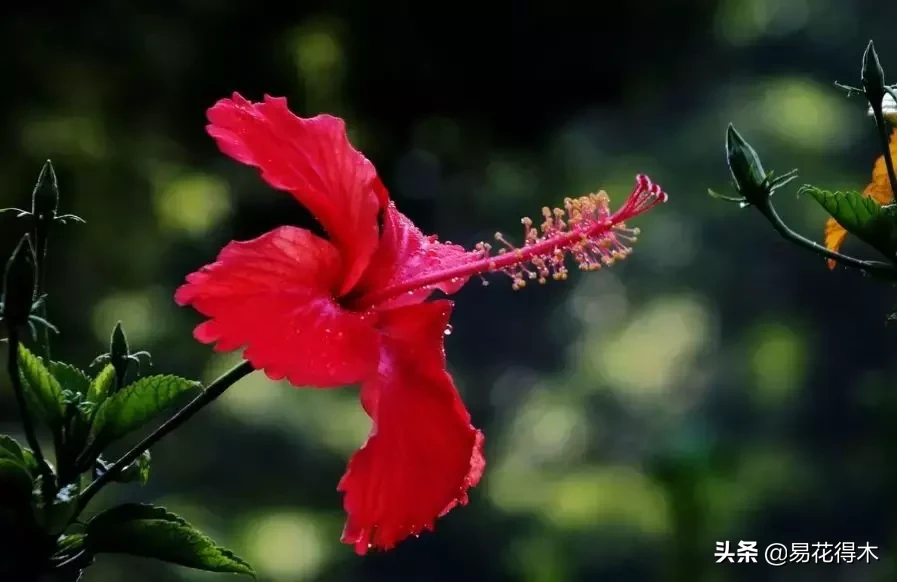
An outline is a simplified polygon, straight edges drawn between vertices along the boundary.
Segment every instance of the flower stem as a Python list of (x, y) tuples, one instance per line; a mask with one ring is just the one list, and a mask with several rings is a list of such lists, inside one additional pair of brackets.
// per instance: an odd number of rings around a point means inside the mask
[(887, 123), (884, 118), (882, 105), (879, 101), (877, 108), (873, 104), (873, 112), (883, 153), (893, 197), (897, 201), (897, 176), (895, 172), (894, 164), (889, 143), (887, 128)]
[(859, 259), (833, 251), (795, 232), (785, 224), (774, 208), (771, 202), (767, 201), (766, 205), (757, 205), (758, 209), (768, 220), (779, 234), (787, 240), (810, 250), (827, 258), (832, 259), (846, 266), (854, 268), (873, 274), (885, 274), (893, 276), (897, 273), (897, 268), (890, 264), (878, 261), (868, 261)]
[[(36, 247), (35, 252), (36, 266), (36, 297), (43, 297), (46, 287), (47, 227), (41, 224), (41, 219), (36, 219), (35, 234)], [(52, 434), (56, 456), (57, 472), (63, 475), (67, 473), (68, 456), (64, 448), (63, 427), (53, 427)], [(45, 364), (49, 369), (51, 362), (50, 327), (43, 324), (39, 333), (41, 334), (40, 343)], [(47, 301), (41, 301), (38, 310), (38, 316), (47, 321)]]
[[(36, 297), (42, 297), (45, 291), (46, 272), (47, 240), (47, 232), (39, 232), (45, 228), (39, 223), (39, 218), (35, 233), (36, 247), (35, 251), (36, 263), (36, 276), (37, 282)], [(42, 326), (41, 341), (45, 363), (48, 367), (51, 360), (49, 326)], [(46, 301), (42, 301), (39, 307), (39, 311), (38, 315), (46, 321), (47, 315)]]
[(51, 500), (53, 496), (54, 478), (47, 464), (41, 449), (28, 408), (20, 376), (18, 359), (19, 343), (18, 329), (11, 325), (8, 332), (8, 350), (7, 371), (15, 396), (21, 417), (26, 440), (36, 460), (43, 479), (43, 488), (45, 497)]
[(254, 370), (251, 364), (247, 361), (243, 361), (223, 374), (206, 387), (203, 392), (182, 408), (173, 416), (116, 461), (103, 473), (88, 485), (79, 496), (79, 511), (83, 509), (98, 492), (125, 468), (159, 441), (184, 423), (201, 409), (221, 395), (231, 386)]

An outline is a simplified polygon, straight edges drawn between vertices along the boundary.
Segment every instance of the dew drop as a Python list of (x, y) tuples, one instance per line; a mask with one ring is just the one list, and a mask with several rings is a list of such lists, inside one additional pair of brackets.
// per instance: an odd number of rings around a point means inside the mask
[(452, 334), (453, 328), (451, 324), (448, 324), (445, 329), (444, 331), (444, 335), (448, 336)]

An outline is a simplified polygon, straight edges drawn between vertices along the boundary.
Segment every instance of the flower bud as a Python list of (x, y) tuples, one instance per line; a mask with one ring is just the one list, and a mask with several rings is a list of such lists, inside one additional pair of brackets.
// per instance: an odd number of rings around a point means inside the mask
[(115, 368), (116, 376), (116, 389), (120, 389), (124, 384), (124, 380), (127, 373), (127, 368), (129, 363), (130, 349), (121, 321), (118, 321), (115, 326), (111, 334), (109, 350), (110, 361)]
[(864, 53), (861, 74), (863, 88), (870, 103), (878, 103), (885, 96), (885, 84), (884, 73), (877, 54), (875, 50), (873, 41), (870, 40)]
[(32, 195), (32, 213), (37, 220), (52, 220), (55, 216), (57, 212), (60, 200), (58, 186), (57, 178), (51, 161), (48, 159), (43, 166), (40, 173)]
[(731, 123), (727, 129), (726, 148), (728, 165), (737, 190), (745, 198), (745, 202), (756, 205), (765, 201), (771, 193), (768, 187), (767, 175), (757, 153), (744, 139), (737, 131)]

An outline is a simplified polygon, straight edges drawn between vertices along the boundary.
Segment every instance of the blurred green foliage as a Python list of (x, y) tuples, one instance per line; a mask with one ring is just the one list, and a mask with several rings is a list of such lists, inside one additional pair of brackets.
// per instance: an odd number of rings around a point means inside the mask
[[(855, 82), (865, 42), (874, 37), (886, 71), (897, 71), (896, 5), (868, 0), (717, 0), (615, 3), (529, 2), (455, 3), (448, 8), (355, 2), (268, 5), (197, 0), (132, 4), (100, 0), (67, 6), (23, 5), (8, 9), (0, 21), (5, 86), (0, 107), (0, 207), (23, 205), (44, 159), (54, 159), (62, 195), (60, 212), (75, 212), (89, 223), (57, 229), (50, 243), (49, 318), (63, 330), (53, 354), (83, 366), (103, 350), (115, 321), (123, 320), (134, 350), (151, 350), (159, 370), (210, 380), (238, 357), (214, 354), (189, 336), (197, 314), (174, 306), (171, 295), (186, 273), (211, 260), (226, 240), (251, 238), (279, 224), (311, 225), (309, 217), (286, 195), (269, 189), (255, 172), (221, 155), (203, 131), (205, 109), (234, 90), (256, 100), (266, 92), (286, 96), (297, 113), (329, 112), (345, 117), (355, 143), (374, 161), (400, 207), (427, 231), (470, 245), (561, 199), (604, 188), (619, 202), (642, 171), (670, 192), (671, 201), (638, 221), (643, 234), (632, 257), (615, 268), (516, 293), (502, 285), (470, 286), (458, 295), (447, 359), (476, 423), (487, 435), (488, 472), (467, 506), (440, 520), (435, 533), (407, 541), (391, 553), (360, 558), (338, 542), (343, 518), (336, 482), (370, 427), (353, 390), (297, 390), (254, 374), (153, 451), (154, 478), (146, 488), (108, 489), (97, 505), (136, 500), (162, 503), (247, 559), (266, 581), (463, 580), (546, 582), (581, 580), (737, 581), (742, 580), (893, 580), (897, 545), (897, 435), (893, 329), (883, 324), (893, 293), (782, 242), (758, 214), (708, 199), (706, 189), (728, 187), (723, 135), (732, 120), (775, 169), (800, 168), (801, 180), (829, 189), (860, 190), (868, 180), (879, 145), (861, 98), (846, 99), (832, 81)], [(875, 564), (766, 566), (713, 564), (716, 540), (771, 542), (866, 541), (881, 547)], [(123, 557), (96, 565), (86, 581), (214, 580), (213, 576)], [(795, 229), (820, 240), (825, 212), (787, 187), (776, 195), (779, 210)], [(1, 432), (17, 431), (14, 402), (4, 378), (0, 391)], [(11, 250), (19, 234), (10, 215), (0, 230), (1, 247)]]

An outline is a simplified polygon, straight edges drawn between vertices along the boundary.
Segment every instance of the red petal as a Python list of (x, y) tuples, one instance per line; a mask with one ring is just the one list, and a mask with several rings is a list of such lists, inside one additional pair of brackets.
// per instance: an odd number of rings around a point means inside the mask
[[(459, 245), (436, 242), (435, 236), (425, 236), (410, 219), (396, 209), (394, 203), (390, 202), (386, 210), (380, 244), (357, 288), (360, 295), (359, 304), (367, 305), (364, 296), (430, 273), (456, 267), (478, 259)], [(393, 308), (422, 302), (437, 289), (447, 294), (453, 294), (466, 284), (469, 277), (449, 278), (430, 287), (408, 292), (376, 306), (380, 309)]]
[(456, 506), (467, 502), (467, 490), (479, 482), (485, 466), (482, 450), (483, 435), (470, 424), (470, 418), (445, 368), (443, 336), (451, 310), (451, 302), (443, 300), (395, 309), (382, 314), (381, 358), (378, 377), (362, 384), (362, 403), (374, 422), (368, 441), (351, 459), (337, 490), (345, 492), (344, 505), (348, 516), (341, 541), (355, 545), (356, 552), (363, 554), (371, 547), (388, 549), (408, 536), (432, 529), (435, 520)]
[(290, 192), (318, 219), (341, 252), (346, 270), (339, 289), (340, 294), (348, 292), (366, 267), (376, 247), (379, 234), (377, 215), (388, 199), (388, 193), (380, 180), (372, 163), (353, 147), (347, 138), (344, 121), (329, 115), (320, 115), (310, 118), (299, 118), (288, 109), (286, 99), (266, 96), (263, 103), (251, 103), (235, 92), (232, 99), (222, 99), (208, 110), (208, 133), (215, 138), (221, 150), (242, 163), (259, 168), (263, 177), (272, 187)]
[(339, 252), (328, 242), (303, 229), (284, 226), (247, 242), (230, 242), (220, 253), (216, 262), (188, 275), (186, 284), (177, 289), (174, 300), (181, 305), (190, 305), (211, 319), (195, 328), (194, 337), (204, 343), (216, 343), (216, 351), (231, 351), (247, 345), (244, 357), (274, 380), (286, 378), (295, 386), (331, 387), (358, 382), (374, 374), (379, 352), (378, 337), (369, 316), (345, 310), (335, 302), (333, 296), (342, 272)]

